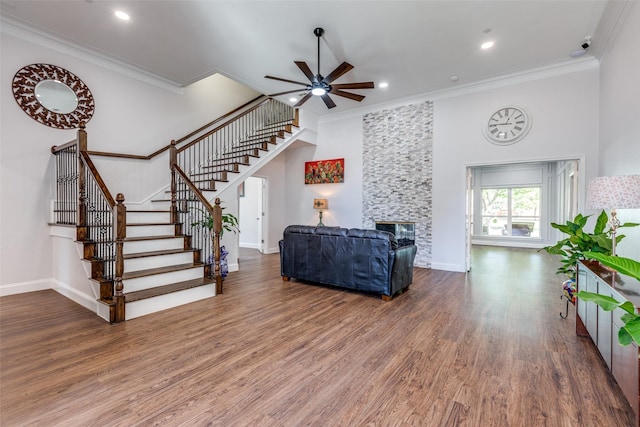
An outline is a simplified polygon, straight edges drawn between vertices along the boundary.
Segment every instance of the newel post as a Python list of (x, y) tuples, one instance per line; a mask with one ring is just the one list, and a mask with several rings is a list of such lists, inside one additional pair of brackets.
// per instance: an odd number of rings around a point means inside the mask
[(82, 153), (86, 153), (87, 149), (87, 134), (85, 130), (86, 126), (84, 122), (79, 122), (79, 129), (77, 133), (77, 158), (78, 168), (77, 166), (78, 177), (77, 181), (78, 187), (77, 226), (81, 227), (81, 237), (86, 238), (87, 212), (86, 208), (87, 204), (86, 187), (86, 171)]
[(177, 164), (177, 154), (176, 141), (171, 139), (170, 156), (169, 154), (171, 177), (171, 208), (170, 206), (171, 223), (175, 224), (178, 223), (177, 194), (177, 184), (175, 167)]
[(124, 272), (123, 244), (126, 237), (126, 207), (124, 204), (125, 197), (122, 193), (118, 193), (116, 197), (115, 216), (115, 233), (116, 255), (115, 267), (114, 290), (115, 316), (115, 322), (121, 322), (125, 320), (125, 299), (123, 291), (123, 284), (122, 280)]
[(214, 276), (216, 283), (216, 294), (223, 294), (223, 283), (220, 265), (220, 257), (221, 253), (220, 248), (220, 235), (222, 231), (222, 211), (220, 198), (216, 198), (213, 210), (213, 229), (214, 237), (213, 241), (214, 245)]

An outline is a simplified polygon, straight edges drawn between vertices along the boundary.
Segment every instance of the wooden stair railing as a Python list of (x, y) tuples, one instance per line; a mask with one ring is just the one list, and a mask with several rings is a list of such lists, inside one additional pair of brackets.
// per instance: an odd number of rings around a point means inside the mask
[(76, 225), (76, 240), (83, 243), (83, 258), (91, 262), (91, 278), (100, 282), (100, 299), (113, 299), (111, 318), (118, 322), (124, 320), (124, 298), (122, 290), (122, 278), (124, 267), (124, 260), (122, 247), (126, 234), (126, 208), (124, 204), (124, 195), (120, 193), (114, 199), (87, 152), (87, 135), (84, 123), (80, 123), (76, 139), (61, 146), (55, 146), (50, 149), (56, 157), (56, 198), (54, 210), (56, 225)]
[[(81, 123), (75, 140), (51, 149), (56, 158), (56, 199), (54, 211), (56, 224), (76, 226), (76, 240), (84, 244), (84, 259), (91, 261), (91, 278), (100, 282), (100, 301), (107, 303), (111, 323), (125, 321), (125, 296), (123, 286), (124, 264), (123, 246), (126, 238), (127, 213), (122, 192), (113, 198), (90, 157), (94, 155), (148, 160), (169, 149), (171, 180), (171, 224), (183, 224), (191, 229), (189, 240), (202, 258), (205, 276), (216, 280), (216, 293), (223, 293), (220, 263), (220, 236), (222, 232), (222, 209), (220, 199), (216, 198), (213, 207), (202, 192), (216, 188), (200, 188), (196, 183), (226, 180), (227, 172), (238, 172), (239, 165), (249, 164), (249, 157), (259, 157), (259, 151), (268, 150), (268, 146), (292, 131), (292, 126), (298, 126), (298, 110), (271, 98), (265, 99), (253, 106), (249, 106), (265, 96), (261, 96), (147, 156), (88, 151), (85, 124)], [(203, 132), (205, 133), (188, 142), (181, 149), (176, 146), (181, 142), (185, 142)], [(211, 130), (206, 130), (226, 119), (230, 119)], [(197, 228), (197, 224), (208, 224)]]
[[(220, 265), (221, 250), (220, 245), (220, 235), (222, 231), (222, 211), (220, 199), (216, 197), (214, 207), (209, 203), (202, 193), (177, 164), (172, 162), (171, 167), (171, 222), (184, 224), (191, 229), (192, 246), (200, 251), (202, 259), (205, 264), (205, 276), (214, 278), (216, 285), (216, 294), (223, 293), (223, 284)], [(170, 157), (173, 161), (176, 157), (175, 142), (172, 141)], [(181, 195), (178, 201), (177, 193)]]
[[(186, 141), (213, 126), (231, 117), (244, 109), (248, 108), (252, 104), (261, 99), (266, 98), (265, 94), (257, 97), (234, 109), (180, 138), (175, 140), (177, 145)], [(148, 155), (142, 155), (118, 153), (98, 151), (88, 151), (89, 154), (93, 156), (100, 156), (107, 157), (124, 158), (142, 160), (150, 160), (168, 150), (171, 148), (171, 144), (169, 144)]]

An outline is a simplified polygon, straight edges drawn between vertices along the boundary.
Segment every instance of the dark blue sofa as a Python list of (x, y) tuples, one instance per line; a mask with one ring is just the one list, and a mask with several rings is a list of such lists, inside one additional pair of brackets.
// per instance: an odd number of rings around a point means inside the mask
[(297, 225), (291, 225), (284, 230), (283, 238), (280, 242), (281, 274), (284, 281), (292, 278), (350, 289), (379, 294), (386, 300), (390, 300), (392, 296), (402, 290), (407, 290), (412, 281), (413, 265), (417, 249), (415, 245), (398, 247), (394, 234), (385, 231), (377, 230), (350, 229), (335, 227), (321, 227)]

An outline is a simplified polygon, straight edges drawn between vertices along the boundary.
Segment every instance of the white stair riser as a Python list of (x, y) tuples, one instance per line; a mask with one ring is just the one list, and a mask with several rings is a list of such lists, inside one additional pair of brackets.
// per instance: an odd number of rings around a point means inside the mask
[(181, 291), (142, 300), (131, 302), (126, 304), (126, 320), (128, 320), (152, 313), (186, 304), (215, 296), (215, 284), (210, 284), (188, 289)]
[(124, 272), (131, 272), (156, 268), (161, 267), (193, 263), (194, 259), (193, 251), (171, 254), (150, 256), (138, 258), (124, 259)]
[(156, 212), (151, 211), (147, 212), (127, 212), (127, 224), (153, 223), (170, 222), (170, 213), (166, 212)]
[(202, 266), (185, 270), (181, 270), (158, 274), (136, 278), (128, 279), (123, 280), (124, 292), (132, 292), (145, 289), (149, 289), (155, 287), (204, 277), (204, 270)]
[(136, 241), (125, 241), (123, 249), (124, 255), (136, 253), (162, 250), (183, 249), (184, 247), (184, 238), (180, 237), (169, 239), (160, 239)]
[(152, 225), (148, 226), (126, 226), (126, 237), (142, 237), (159, 236), (174, 235), (175, 229), (174, 225)]

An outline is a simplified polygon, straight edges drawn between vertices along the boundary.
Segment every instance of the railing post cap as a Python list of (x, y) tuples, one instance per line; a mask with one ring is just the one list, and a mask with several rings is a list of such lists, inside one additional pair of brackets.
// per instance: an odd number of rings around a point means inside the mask
[(216, 205), (218, 205), (222, 202), (221, 201), (219, 197), (216, 197), (215, 202)]
[(170, 144), (173, 146), (176, 145), (176, 141), (175, 140), (171, 140)]
[(124, 197), (123, 193), (118, 193), (116, 197), (116, 201), (119, 203), (123, 203), (125, 201), (125, 197)]
[(79, 122), (79, 128), (83, 130), (86, 128), (86, 123), (84, 121), (80, 121), (82, 122)]

